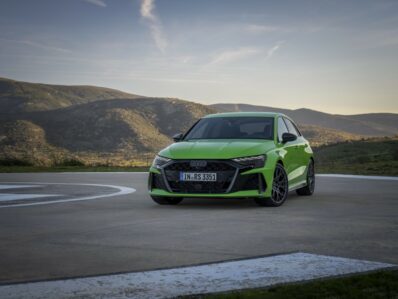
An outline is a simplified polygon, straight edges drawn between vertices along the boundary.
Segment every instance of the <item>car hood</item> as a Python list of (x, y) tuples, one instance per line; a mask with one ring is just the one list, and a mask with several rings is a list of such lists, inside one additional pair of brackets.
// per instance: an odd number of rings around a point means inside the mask
[(174, 143), (159, 152), (159, 155), (173, 159), (229, 159), (233, 158), (258, 155), (263, 154), (270, 150), (275, 146), (273, 141), (269, 140), (198, 140), (194, 141), (185, 141)]

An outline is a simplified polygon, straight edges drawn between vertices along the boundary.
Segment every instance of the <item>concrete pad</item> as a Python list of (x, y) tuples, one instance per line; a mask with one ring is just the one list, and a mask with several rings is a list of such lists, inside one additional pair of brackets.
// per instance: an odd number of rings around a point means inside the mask
[(0, 297), (4, 299), (19, 298), (106, 298), (169, 298), (183, 295), (209, 293), (249, 288), (265, 287), (277, 284), (302, 281), (332, 276), (349, 274), (388, 268), (395, 265), (344, 258), (303, 253), (288, 254), (257, 258), (240, 260), (188, 267), (113, 275), (62, 280), (19, 284), (4, 286), (0, 286)]
[[(215, 262), (222, 260), (249, 258), (284, 252), (303, 252), (398, 264), (398, 202), (396, 181), (318, 176), (316, 191), (313, 196), (297, 196), (293, 191), (284, 205), (276, 209), (258, 207), (252, 200), (216, 199), (187, 199), (177, 206), (161, 206), (154, 203), (147, 194), (147, 173), (15, 173), (11, 174), (0, 174), (0, 181), (7, 185), (18, 184), (24, 185), (45, 184), (46, 188), (30, 189), (28, 193), (63, 194), (71, 198), (90, 198), (92, 200), (60, 202), (52, 204), (22, 206), (17, 208), (0, 208), (0, 284), (114, 274), (149, 270)], [(136, 189), (135, 193), (121, 194), (105, 185), (123, 186)], [(45, 200), (47, 201), (64, 200), (64, 196)], [(45, 201), (39, 198), (31, 203)], [(109, 195), (101, 199), (96, 195)], [(16, 200), (15, 205), (25, 203)]]

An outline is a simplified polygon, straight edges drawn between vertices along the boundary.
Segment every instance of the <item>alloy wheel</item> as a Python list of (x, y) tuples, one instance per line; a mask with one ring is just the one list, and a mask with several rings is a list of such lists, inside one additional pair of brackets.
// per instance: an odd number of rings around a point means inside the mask
[(276, 203), (280, 203), (284, 201), (286, 199), (288, 191), (288, 181), (286, 173), (282, 167), (283, 166), (277, 166), (275, 170), (274, 178), (272, 188), (272, 200)]

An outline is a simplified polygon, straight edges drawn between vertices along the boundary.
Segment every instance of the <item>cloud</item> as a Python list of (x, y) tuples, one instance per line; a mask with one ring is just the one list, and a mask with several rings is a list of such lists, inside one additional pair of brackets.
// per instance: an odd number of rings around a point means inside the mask
[(147, 18), (151, 20), (156, 20), (156, 18), (153, 12), (153, 11), (155, 7), (154, 0), (141, 0), (141, 4), (140, 11), (142, 17)]
[(160, 21), (154, 11), (155, 7), (155, 0), (141, 0), (140, 14), (144, 20), (146, 20), (150, 30), (152, 38), (153, 38), (155, 43), (157, 47), (160, 51), (164, 52), (168, 45), (168, 42), (163, 32), (163, 29)]
[(262, 52), (262, 50), (261, 49), (253, 48), (245, 47), (247, 48), (242, 48), (234, 50), (230, 50), (222, 52), (215, 57), (214, 58), (210, 63), (211, 64), (223, 64), (228, 63), (246, 58), (252, 56), (256, 55)]
[(286, 28), (284, 28), (276, 26), (269, 26), (253, 24), (248, 24), (245, 29), (250, 32), (253, 33), (261, 33), (278, 32), (282, 32), (280, 31), (287, 32), (291, 30), (292, 29)]
[(85, 2), (98, 6), (102, 7), (106, 7), (108, 5), (102, 0), (84, 0)]
[(262, 48), (246, 47), (233, 50), (230, 50), (222, 52), (216, 56), (214, 58), (209, 64), (212, 65), (221, 64), (225, 64), (244, 59), (249, 57), (256, 56), (260, 56), (260, 55), (266, 59), (270, 59), (280, 48), (284, 41), (280, 41), (273, 46), (267, 50)]
[(293, 32), (312, 33), (321, 31), (324, 28), (318, 25), (308, 25), (302, 24), (295, 27), (281, 26), (274, 26), (255, 24), (247, 24), (249, 25), (244, 25), (243, 30), (246, 32), (253, 34), (275, 33), (291, 33)]
[(280, 47), (284, 42), (282, 41), (280, 42), (279, 42), (275, 45), (269, 49), (267, 51), (266, 55), (266, 59), (268, 59), (272, 57), (274, 53), (280, 49)]
[(70, 53), (72, 52), (68, 49), (63, 48), (45, 44), (44, 43), (36, 42), (29, 40), (20, 40), (8, 39), (0, 38), (0, 41), (3, 41), (8, 43), (12, 43), (25, 45), (37, 48), (44, 50), (49, 50), (49, 51), (66, 53)]

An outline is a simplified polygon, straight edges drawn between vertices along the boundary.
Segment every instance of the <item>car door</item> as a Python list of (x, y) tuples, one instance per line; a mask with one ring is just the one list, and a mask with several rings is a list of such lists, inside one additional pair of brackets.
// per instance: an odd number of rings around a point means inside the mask
[(288, 129), (289, 133), (295, 134), (297, 137), (297, 139), (291, 143), (294, 149), (295, 168), (291, 175), (292, 180), (291, 185), (303, 183), (301, 182), (306, 179), (306, 172), (308, 163), (307, 156), (305, 152), (305, 148), (307, 145), (306, 141), (300, 132), (295, 124), (288, 118), (284, 117), (284, 120)]
[(294, 172), (297, 167), (296, 158), (296, 153), (295, 142), (290, 142), (282, 143), (282, 137), (283, 133), (287, 133), (289, 132), (285, 122), (282, 117), (278, 117), (278, 146), (283, 149), (282, 154), (283, 152), (283, 161), (285, 170), (288, 176), (289, 184), (289, 188), (292, 182), (292, 179), (294, 179)]

